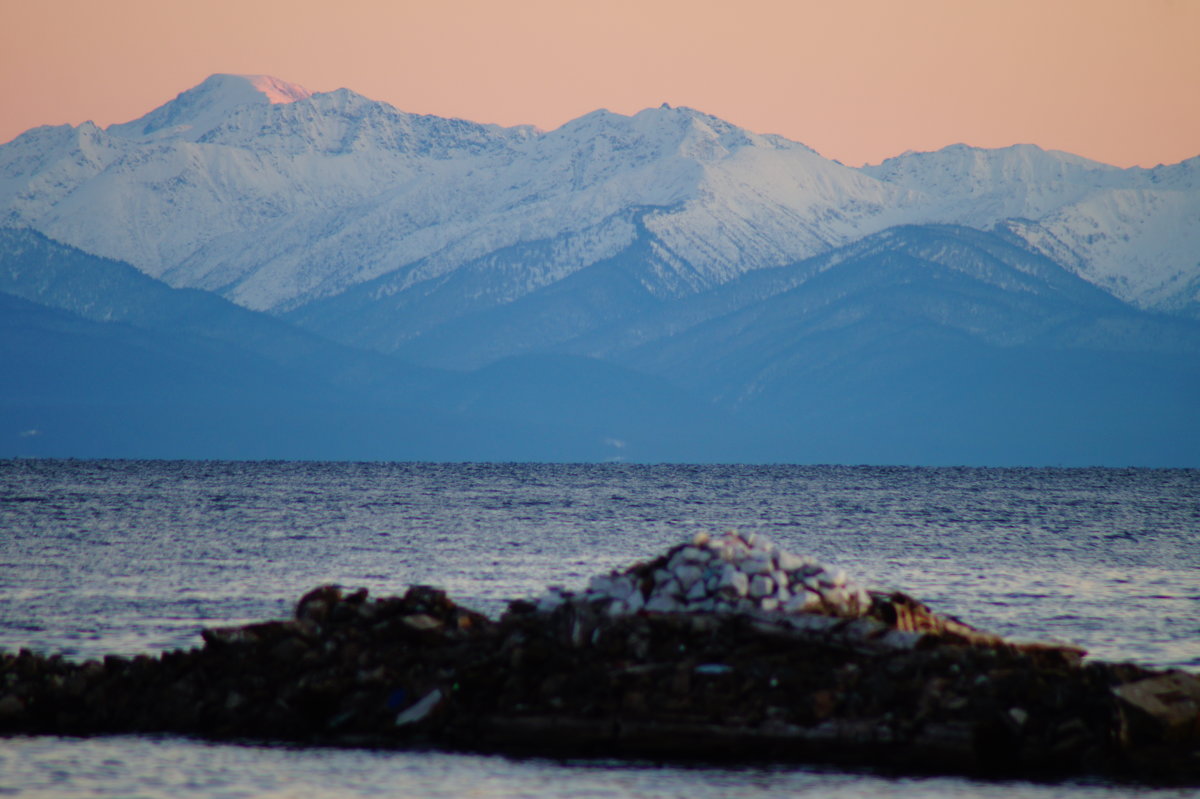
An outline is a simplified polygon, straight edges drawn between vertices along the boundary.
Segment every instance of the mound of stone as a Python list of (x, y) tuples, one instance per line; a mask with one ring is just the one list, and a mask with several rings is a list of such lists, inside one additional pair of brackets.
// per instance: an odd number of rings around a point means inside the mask
[[(784, 551), (763, 536), (732, 531), (716, 538), (705, 532), (698, 533), (691, 542), (674, 547), (660, 557), (625, 570), (592, 578), (581, 600), (601, 604), (612, 617), (640, 612), (668, 612), (731, 613), (758, 611), (793, 613), (811, 613), (850, 618), (866, 615), (872, 607), (872, 596), (865, 588), (849, 580), (844, 570), (833, 570), (810, 558)], [(548, 612), (574, 596), (554, 587), (537, 601), (538, 609)]]
[[(872, 591), (846, 575), (845, 571), (819, 563), (816, 559), (784, 550), (764, 536), (730, 531), (717, 537), (701, 531), (689, 542), (679, 544), (657, 558), (592, 578), (584, 591), (578, 594), (555, 586), (531, 602), (514, 602), (513, 609), (519, 613), (531, 610), (550, 615), (565, 605), (586, 605), (613, 618), (644, 613), (734, 614), (809, 620), (809, 628), (823, 627), (813, 616), (829, 619), (870, 619), (889, 629), (981, 644), (999, 644), (1002, 639), (974, 628), (952, 617), (933, 613), (926, 605), (900, 592)], [(1056, 647), (1082, 656), (1083, 652), (1071, 647)]]

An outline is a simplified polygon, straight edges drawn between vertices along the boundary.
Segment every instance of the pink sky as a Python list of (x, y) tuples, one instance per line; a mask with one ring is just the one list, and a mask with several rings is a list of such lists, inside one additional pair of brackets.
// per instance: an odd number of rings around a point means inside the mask
[(1200, 0), (827, 0), (722, 0), (420, 0), (200, 0), (0, 0), (0, 142), (36, 125), (92, 120), (101, 126), (135, 118), (216, 72), (271, 74), (321, 92), (346, 87), (404, 110), (507, 124), (529, 123), (548, 129), (599, 107), (628, 114), (663, 102), (692, 106), (757, 132), (784, 134), (848, 164), (873, 163), (909, 149), (930, 150), (959, 141), (992, 148), (1025, 141), (1122, 166), (1171, 163), (1200, 154)]

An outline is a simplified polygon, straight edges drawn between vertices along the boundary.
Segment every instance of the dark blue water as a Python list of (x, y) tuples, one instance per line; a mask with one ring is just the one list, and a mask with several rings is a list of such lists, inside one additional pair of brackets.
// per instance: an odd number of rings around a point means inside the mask
[[(585, 465), (472, 465), (0, 461), (0, 647), (64, 652), (75, 658), (196, 646), (201, 627), (285, 616), (302, 592), (328, 581), (393, 594), (416, 582), (444, 586), (458, 601), (496, 615), (508, 599), (540, 592), (548, 583), (582, 588), (589, 576), (653, 556), (700, 529), (762, 532), (787, 548), (838, 566), (869, 586), (899, 588), (979, 627), (1022, 639), (1059, 639), (1081, 644), (1096, 658), (1196, 669), (1200, 667), (1200, 470), (1043, 470)], [(631, 764), (570, 764), (475, 757), (223, 747), (171, 739), (102, 739), (84, 742), (41, 738), (0, 742), (0, 789), (13, 786), (22, 795), (369, 796), (713, 796), (745, 792), (838, 795), (1077, 795), (1118, 790), (1110, 786), (1000, 786), (960, 780), (904, 781), (808, 769), (702, 770), (659, 769)]]

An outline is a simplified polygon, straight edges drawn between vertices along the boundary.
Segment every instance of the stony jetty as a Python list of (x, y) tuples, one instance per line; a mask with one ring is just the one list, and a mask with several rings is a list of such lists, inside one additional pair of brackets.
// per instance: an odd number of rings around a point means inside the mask
[(437, 589), (415, 586), (402, 597), (380, 598), (327, 585), (303, 596), (292, 619), (204, 631), (203, 647), (160, 655), (77, 663), (24, 651), (0, 656), (0, 731), (9, 734), (86, 734), (153, 732), (350, 746), (436, 746), (463, 750), (699, 760), (761, 759), (862, 764), (894, 770), (1039, 778), (1089, 774), (1159, 783), (1200, 785), (1200, 680), (1195, 675), (1083, 660), (1082, 651), (1060, 645), (1012, 643), (936, 613), (905, 594), (868, 591), (840, 574), (753, 537), (701, 535), (645, 563), (594, 579), (577, 595), (554, 588), (536, 599), (514, 601), (498, 622), (458, 606)]

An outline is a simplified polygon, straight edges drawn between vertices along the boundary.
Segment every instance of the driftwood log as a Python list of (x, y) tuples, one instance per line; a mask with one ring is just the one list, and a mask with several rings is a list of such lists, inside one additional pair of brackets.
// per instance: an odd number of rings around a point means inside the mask
[(402, 597), (376, 599), (327, 585), (304, 596), (293, 619), (205, 631), (200, 649), (81, 663), (24, 651), (0, 656), (0, 730), (5, 734), (89, 734), (166, 732), (222, 739), (256, 739), (328, 745), (394, 747), (433, 746), (460, 750), (703, 761), (753, 759), (861, 764), (892, 770), (1035, 778), (1088, 774), (1158, 783), (1200, 784), (1200, 679), (1190, 674), (1083, 660), (1080, 650), (1050, 645), (1014, 644), (934, 613), (905, 595), (875, 596), (871, 614), (854, 620), (813, 614), (748, 613), (718, 614), (648, 612), (613, 617), (581, 599), (545, 612), (518, 600), (498, 622), (458, 606), (436, 589), (414, 586)]

